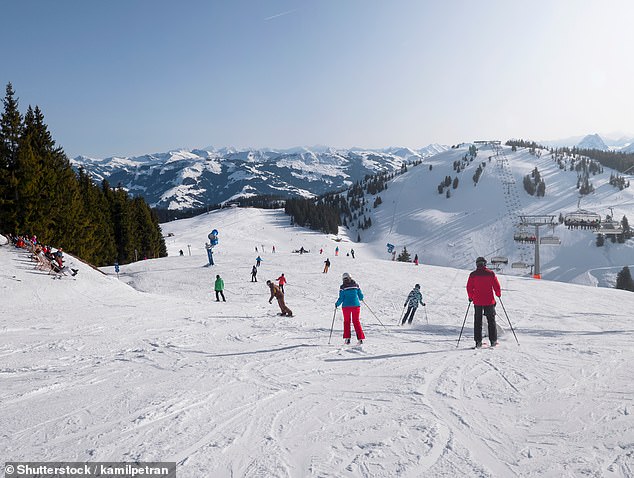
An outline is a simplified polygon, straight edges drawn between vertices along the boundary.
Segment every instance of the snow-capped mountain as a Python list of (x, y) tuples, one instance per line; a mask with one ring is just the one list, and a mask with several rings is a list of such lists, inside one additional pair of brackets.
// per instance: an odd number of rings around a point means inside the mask
[(630, 135), (617, 133), (605, 134), (594, 133), (583, 136), (574, 136), (566, 138), (553, 140), (540, 140), (536, 143), (548, 147), (578, 147), (582, 148), (606, 150), (610, 149), (615, 151), (632, 152), (634, 149), (634, 138)]
[(97, 182), (106, 179), (113, 186), (120, 185), (133, 195), (142, 195), (150, 205), (171, 209), (183, 209), (224, 202), (235, 198), (267, 194), (287, 196), (312, 196), (347, 187), (368, 174), (399, 169), (403, 163), (423, 159), (448, 149), (448, 146), (433, 144), (419, 150), (395, 147), (382, 150), (365, 150), (361, 149), (339, 150), (325, 147), (307, 148), (295, 148), (287, 150), (257, 149), (240, 150), (235, 148), (179, 150), (133, 157), (115, 157), (96, 159), (83, 156), (76, 157), (72, 162), (75, 168), (84, 167)]
[(591, 134), (586, 136), (576, 145), (582, 149), (590, 149), (603, 150), (605, 151), (609, 149), (599, 134)]

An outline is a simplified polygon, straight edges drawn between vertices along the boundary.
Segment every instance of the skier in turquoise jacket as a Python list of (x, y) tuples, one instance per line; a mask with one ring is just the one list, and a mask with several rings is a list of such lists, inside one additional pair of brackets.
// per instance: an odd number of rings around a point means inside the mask
[(364, 298), (363, 294), (359, 286), (350, 276), (347, 272), (342, 275), (343, 282), (340, 288), (339, 297), (335, 304), (335, 308), (342, 304), (342, 308), (344, 319), (344, 326), (343, 337), (346, 344), (350, 344), (351, 332), (351, 323), (352, 321), (359, 344), (362, 344), (365, 336), (360, 323), (360, 303)]

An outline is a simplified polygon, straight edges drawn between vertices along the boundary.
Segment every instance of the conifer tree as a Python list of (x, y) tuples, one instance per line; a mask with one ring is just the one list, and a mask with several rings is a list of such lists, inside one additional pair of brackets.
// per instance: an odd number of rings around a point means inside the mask
[(617, 275), (616, 286), (615, 288), (623, 290), (634, 291), (634, 282), (632, 278), (630, 270), (628, 266), (625, 266)]
[(404, 246), (402, 251), (397, 258), (398, 261), (405, 262), (409, 262), (411, 261), (411, 257), (408, 251), (407, 250), (406, 246)]
[(18, 186), (16, 174), (18, 161), (19, 144), (23, 127), (22, 118), (18, 108), (18, 102), (11, 83), (8, 83), (3, 101), (3, 111), (0, 117), (0, 231), (16, 233), (18, 225), (17, 212), (19, 199)]

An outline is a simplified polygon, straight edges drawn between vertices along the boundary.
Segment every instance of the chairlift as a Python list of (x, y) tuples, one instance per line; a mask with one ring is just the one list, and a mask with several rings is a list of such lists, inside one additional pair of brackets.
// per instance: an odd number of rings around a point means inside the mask
[(511, 268), (516, 269), (527, 269), (531, 266), (525, 262), (519, 261), (518, 262), (514, 262), (511, 264)]
[(601, 223), (599, 228), (595, 232), (599, 234), (609, 235), (607, 236), (614, 235), (612, 236), (623, 234), (623, 227), (620, 221), (616, 221), (613, 219), (614, 215), (613, 211), (613, 207), (609, 207), (611, 214), (606, 216), (605, 220)]
[(570, 228), (570, 227), (593, 228), (598, 228), (601, 222), (601, 216), (598, 214), (587, 210), (581, 209), (577, 209), (576, 211), (565, 214), (564, 219), (564, 225)]
[(560, 245), (561, 241), (558, 236), (550, 235), (552, 236), (545, 236), (540, 238), (540, 244), (547, 245)]
[(623, 227), (619, 222), (615, 221), (606, 221), (608, 222), (603, 222), (597, 230), (594, 232), (598, 234), (609, 235), (618, 235), (623, 234)]
[(493, 256), (495, 257), (491, 257), (490, 262), (493, 264), (508, 264), (508, 259), (507, 257), (497, 256)]
[(518, 230), (516, 230), (513, 237), (515, 241), (523, 243), (533, 243), (537, 240), (536, 239), (535, 235), (527, 232), (526, 233), (525, 229), (520, 227)]

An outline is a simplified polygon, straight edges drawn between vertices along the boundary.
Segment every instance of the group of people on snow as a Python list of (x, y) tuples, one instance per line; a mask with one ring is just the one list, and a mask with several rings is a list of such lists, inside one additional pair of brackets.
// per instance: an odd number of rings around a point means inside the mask
[[(476, 348), (482, 347), (482, 318), (486, 315), (488, 326), (488, 336), (491, 347), (498, 346), (496, 320), (496, 302), (495, 297), (500, 298), (502, 294), (500, 284), (494, 272), (486, 267), (488, 263), (484, 257), (477, 257), (476, 262), (476, 269), (470, 273), (466, 286), (469, 303), (474, 305), (474, 339)], [(344, 344), (350, 344), (351, 338), (351, 326), (354, 328), (358, 344), (362, 344), (365, 339), (365, 335), (360, 320), (360, 306), (365, 298), (358, 283), (346, 271), (342, 276), (338, 299), (335, 303), (335, 308), (342, 306), (344, 324), (343, 331)], [(270, 291), (269, 304), (274, 298), (277, 300), (281, 316), (292, 317), (294, 312), (286, 305), (284, 287), (287, 282), (284, 272), (276, 279), (278, 284), (270, 280), (265, 281)], [(422, 296), (420, 284), (415, 284), (414, 288), (408, 294), (403, 307), (407, 307), (399, 325), (411, 324), (419, 305), (426, 306)], [(224, 288), (224, 280), (217, 274), (214, 286), (217, 302), (226, 300), (223, 292)], [(257, 282), (257, 273), (262, 259), (259, 255), (251, 271), (251, 282)], [(325, 259), (323, 273), (327, 273), (330, 266), (330, 259)], [(418, 265), (417, 255), (413, 262)]]

